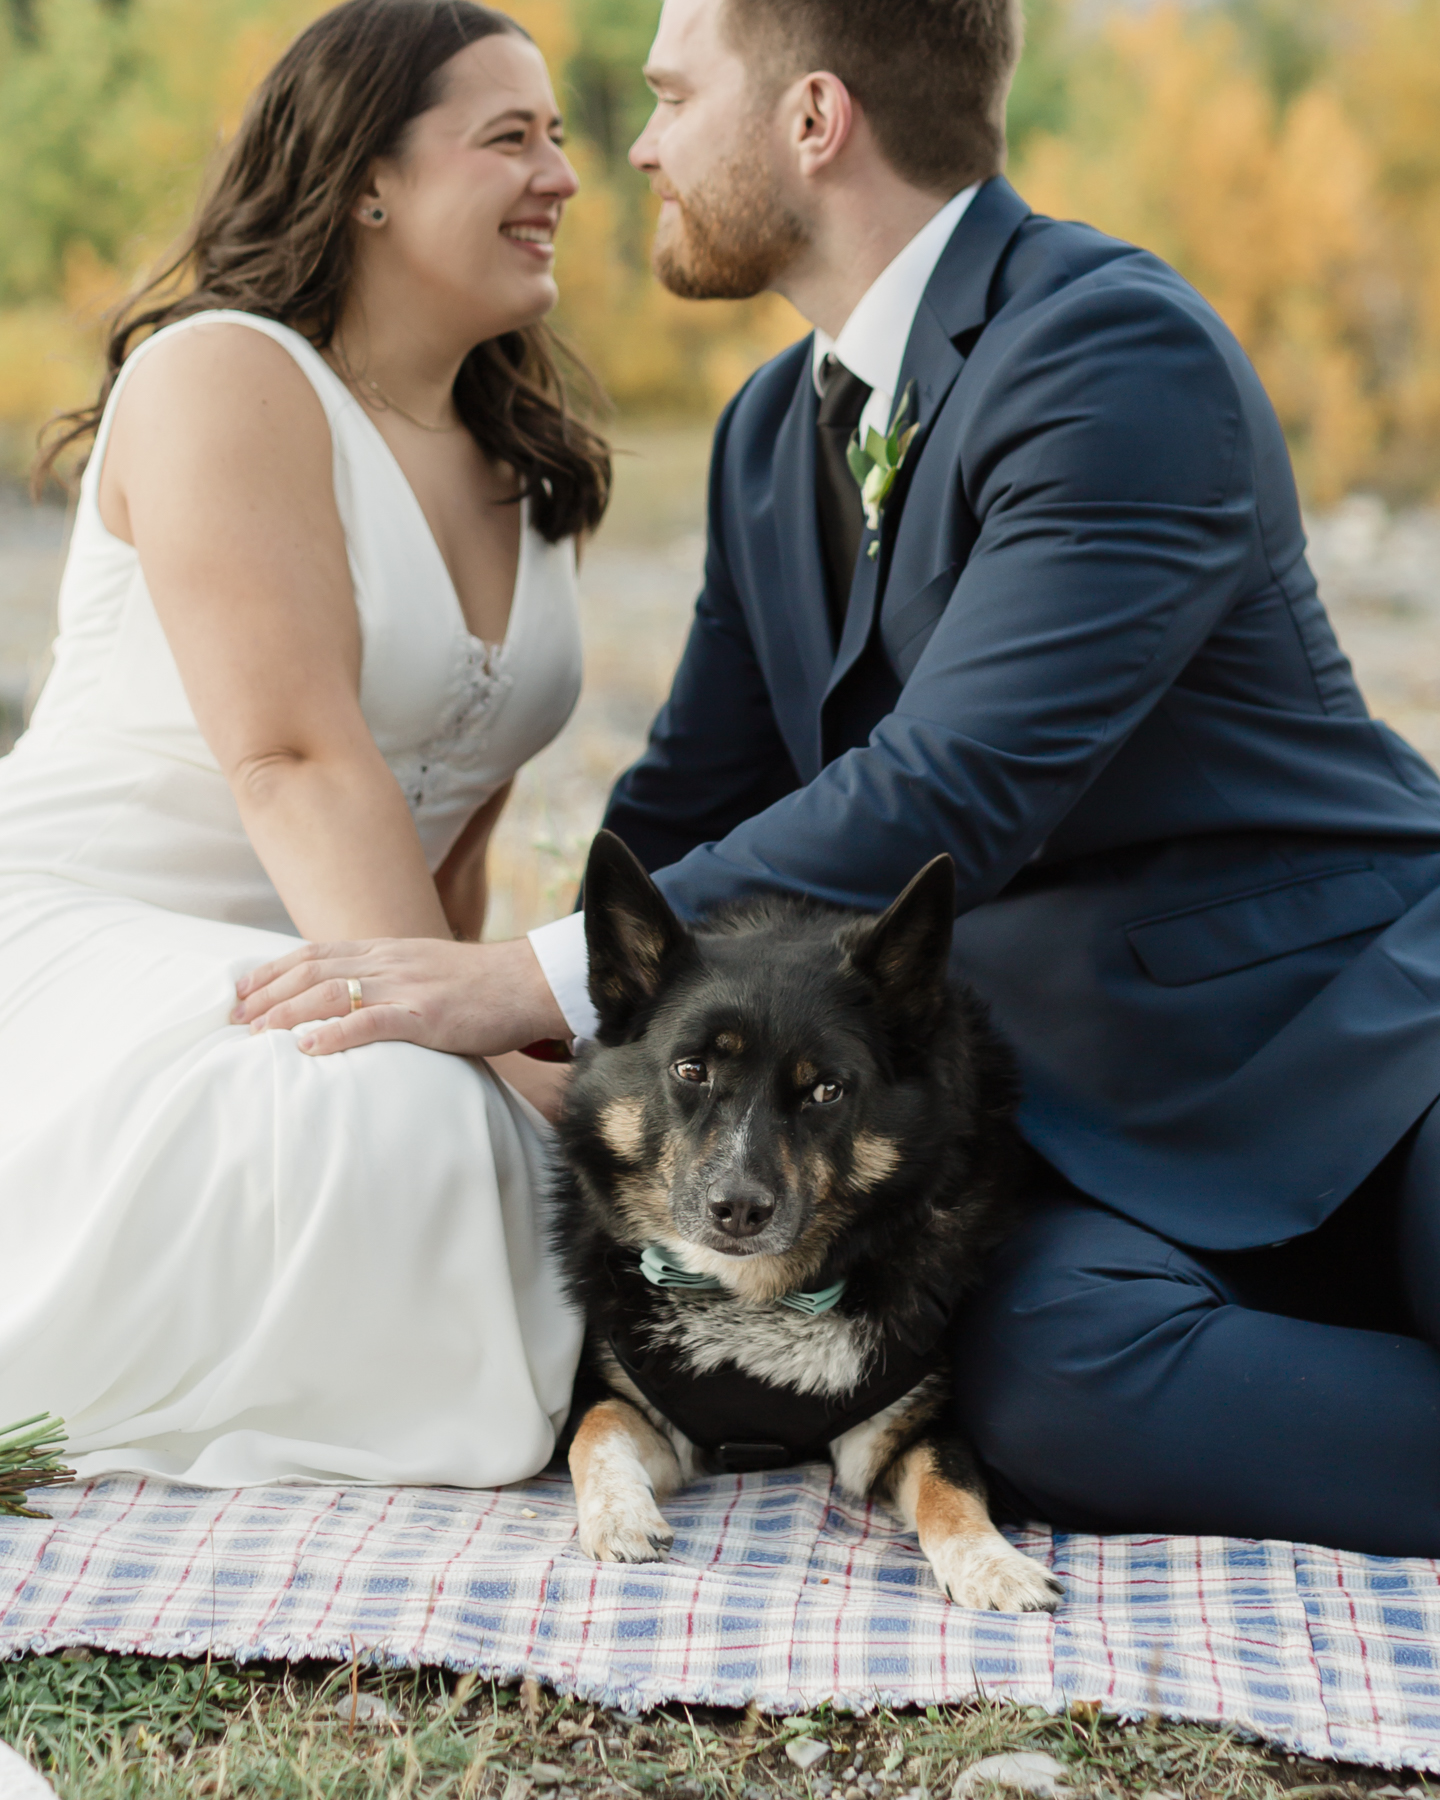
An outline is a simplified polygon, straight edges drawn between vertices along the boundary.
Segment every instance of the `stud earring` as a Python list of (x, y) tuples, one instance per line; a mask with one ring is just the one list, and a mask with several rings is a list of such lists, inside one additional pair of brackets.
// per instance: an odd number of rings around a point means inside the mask
[(378, 205), (369, 210), (369, 217), (372, 223), (379, 224), (384, 222), (386, 215), (384, 209)]

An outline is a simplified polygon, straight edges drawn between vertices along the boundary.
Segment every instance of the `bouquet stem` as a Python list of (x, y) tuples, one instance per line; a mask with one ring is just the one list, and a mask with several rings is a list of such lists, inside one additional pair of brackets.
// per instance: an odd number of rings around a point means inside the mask
[(30, 1490), (61, 1485), (75, 1480), (73, 1472), (59, 1461), (58, 1450), (65, 1440), (63, 1421), (42, 1413), (0, 1430), (0, 1514), (41, 1519), (50, 1515), (27, 1508), (25, 1501)]

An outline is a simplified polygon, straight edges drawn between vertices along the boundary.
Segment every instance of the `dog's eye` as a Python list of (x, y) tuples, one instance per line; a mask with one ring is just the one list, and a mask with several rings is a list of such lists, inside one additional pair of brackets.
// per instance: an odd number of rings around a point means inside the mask
[(831, 1081), (824, 1081), (817, 1084), (808, 1096), (809, 1103), (823, 1105), (834, 1104), (842, 1095), (844, 1091), (842, 1084)]
[(705, 1083), (709, 1079), (707, 1065), (698, 1059), (681, 1059), (672, 1066), (672, 1074), (679, 1080), (692, 1083)]

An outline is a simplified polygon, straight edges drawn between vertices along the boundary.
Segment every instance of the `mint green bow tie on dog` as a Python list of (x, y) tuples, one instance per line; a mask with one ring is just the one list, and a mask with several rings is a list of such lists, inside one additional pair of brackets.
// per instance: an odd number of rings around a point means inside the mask
[[(662, 1248), (653, 1244), (646, 1247), (640, 1258), (641, 1271), (649, 1282), (659, 1288), (696, 1293), (724, 1292), (724, 1285), (716, 1276), (694, 1273), (669, 1260)], [(843, 1279), (815, 1292), (797, 1291), (780, 1296), (780, 1303), (809, 1317), (817, 1316), (832, 1309), (844, 1293), (847, 1281)]]

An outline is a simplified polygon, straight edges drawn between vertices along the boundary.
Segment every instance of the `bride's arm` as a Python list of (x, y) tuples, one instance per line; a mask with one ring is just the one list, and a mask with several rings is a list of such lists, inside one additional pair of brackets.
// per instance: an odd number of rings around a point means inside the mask
[(251, 841), (300, 933), (311, 938), (452, 936), (405, 801), (362, 716), (358, 699), (361, 641), (344, 537), (334, 498), (331, 439), (322, 406), (306, 378), (281, 346), (245, 326), (218, 324), (195, 328), (158, 347), (136, 368), (118, 404), (99, 491), (106, 528), (133, 544), (199, 726), (226, 776)]

